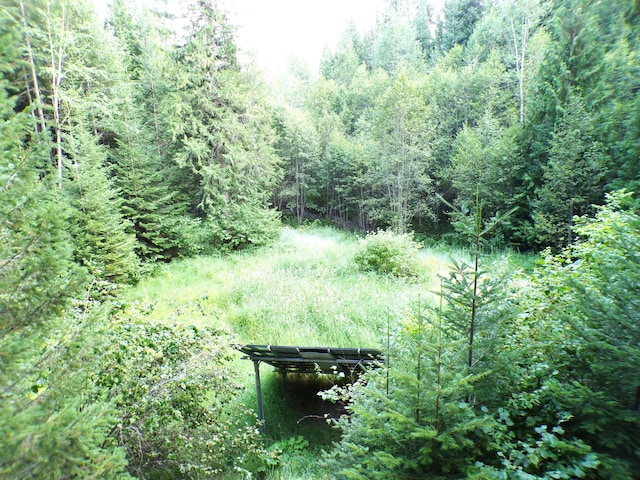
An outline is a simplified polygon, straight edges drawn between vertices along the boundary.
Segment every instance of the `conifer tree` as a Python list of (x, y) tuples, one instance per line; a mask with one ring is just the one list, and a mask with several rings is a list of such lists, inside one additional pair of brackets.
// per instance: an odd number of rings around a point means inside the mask
[(86, 286), (86, 275), (73, 261), (73, 244), (66, 230), (70, 213), (64, 197), (57, 186), (57, 176), (50, 163), (50, 156), (55, 146), (47, 132), (37, 132), (36, 125), (41, 119), (30, 113), (38, 109), (33, 105), (16, 113), (16, 99), (7, 95), (11, 88), (5, 78), (9, 65), (19, 68), (19, 63), (13, 55), (19, 51), (11, 40), (15, 31), (4, 24), (0, 34), (0, 154), (0, 476), (8, 478), (126, 478), (124, 451), (115, 447), (107, 438), (115, 423), (115, 411), (110, 401), (95, 400), (91, 375), (96, 364), (95, 350), (100, 348), (93, 331), (87, 327), (89, 317), (72, 307), (72, 302)]
[(187, 42), (175, 50), (174, 91), (164, 104), (173, 141), (174, 160), (189, 175), (181, 187), (191, 195), (193, 211), (208, 222), (212, 229), (210, 236), (212, 243), (233, 248), (245, 244), (263, 241), (273, 233), (276, 217), (266, 206), (280, 174), (273, 148), (268, 107), (255, 82), (242, 72), (238, 63), (232, 30), (217, 2), (199, 1), (195, 8)]
[(50, 170), (48, 163), (51, 144), (46, 133), (34, 134), (32, 119), (27, 110), (17, 114), (13, 111), (15, 100), (7, 95), (8, 84), (3, 80), (0, 86), (0, 176), (2, 180), (0, 192), (0, 269), (2, 284), (0, 291), (0, 317), (2, 321), (0, 332), (6, 333), (16, 328), (35, 324), (61, 310), (77, 291), (80, 278), (78, 269), (72, 263), (72, 245), (65, 229), (69, 212), (59, 194), (52, 190)]
[(139, 261), (135, 253), (135, 239), (121, 213), (121, 201), (117, 196), (104, 168), (105, 158), (104, 149), (97, 145), (91, 135), (78, 126), (73, 133), (65, 137), (65, 147), (71, 163), (71, 173), (67, 186), (69, 200), (73, 210), (71, 228), (74, 237), (75, 255), (77, 262), (87, 267), (90, 273), (98, 280), (107, 282), (106, 287), (123, 283), (134, 283), (139, 277)]
[(537, 239), (540, 244), (556, 246), (571, 244), (573, 239), (573, 216), (587, 214), (592, 204), (601, 203), (606, 169), (609, 159), (602, 145), (595, 139), (593, 120), (585, 108), (583, 100), (579, 95), (573, 95), (567, 100), (566, 110), (552, 135), (548, 162), (543, 169), (542, 184), (538, 191), (538, 197), (534, 204), (533, 218)]
[(325, 461), (332, 474), (341, 479), (428, 478), (464, 478), (473, 468), (475, 460), (491, 455), (491, 432), (495, 422), (486, 409), (481, 410), (468, 401), (478, 375), (470, 375), (465, 367), (466, 357), (464, 341), (454, 340), (447, 336), (447, 328), (440, 308), (431, 309), (424, 314), (419, 307), (403, 323), (390, 342), (393, 346), (386, 354), (387, 365), (367, 373), (362, 383), (342, 392), (338, 389), (328, 392), (327, 397), (335, 400), (337, 396), (347, 394), (341, 400), (349, 400), (350, 417), (341, 417), (337, 425), (342, 431), (341, 441), (325, 456)]
[(160, 27), (152, 24), (153, 17), (147, 12), (137, 12), (122, 1), (112, 3), (109, 25), (123, 49), (121, 55), (125, 70), (119, 83), (120, 106), (108, 154), (114, 182), (122, 198), (122, 213), (132, 224), (137, 238), (136, 251), (140, 258), (152, 261), (169, 259), (179, 253), (178, 248), (180, 217), (188, 214), (188, 203), (178, 198), (176, 184), (176, 172), (178, 168), (165, 150), (169, 141), (158, 113), (160, 91), (168, 92), (166, 73), (162, 69), (168, 64), (167, 53), (159, 41)]

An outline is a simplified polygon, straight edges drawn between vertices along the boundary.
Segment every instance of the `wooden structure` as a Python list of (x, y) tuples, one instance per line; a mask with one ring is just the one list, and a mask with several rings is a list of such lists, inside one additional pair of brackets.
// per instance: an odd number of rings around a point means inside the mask
[(258, 415), (261, 425), (264, 426), (264, 414), (260, 375), (260, 363), (266, 363), (272, 366), (280, 373), (315, 374), (342, 374), (352, 376), (364, 371), (369, 367), (375, 366), (384, 363), (382, 352), (376, 349), (364, 348), (303, 347), (295, 346), (253, 345), (239, 345), (236, 348), (247, 355), (243, 358), (253, 361), (255, 374)]

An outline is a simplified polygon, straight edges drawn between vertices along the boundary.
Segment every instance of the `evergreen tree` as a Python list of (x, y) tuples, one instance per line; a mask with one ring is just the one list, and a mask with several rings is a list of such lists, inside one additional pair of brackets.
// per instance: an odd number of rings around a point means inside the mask
[(0, 476), (8, 478), (126, 478), (124, 452), (107, 439), (116, 421), (114, 407), (110, 401), (96, 400), (92, 375), (97, 364), (95, 352), (100, 350), (100, 344), (89, 324), (104, 321), (104, 317), (95, 317), (72, 306), (73, 299), (80, 294), (86, 285), (84, 272), (73, 261), (72, 243), (66, 229), (70, 213), (50, 165), (50, 155), (55, 146), (46, 132), (38, 133), (35, 127), (40, 120), (35, 106), (16, 113), (16, 100), (7, 94), (12, 90), (5, 77), (11, 67), (19, 69), (20, 64), (13, 55), (19, 51), (12, 41), (16, 28), (3, 22), (0, 34), (0, 53), (2, 69), (0, 80), (0, 234), (0, 390)]
[(482, 204), (485, 215), (500, 211), (505, 211), (515, 207), (517, 200), (517, 193), (514, 188), (515, 180), (520, 177), (524, 168), (519, 157), (519, 147), (517, 143), (517, 127), (508, 128), (502, 125), (488, 113), (475, 128), (465, 127), (456, 136), (448, 176), (452, 186), (456, 191), (456, 206), (470, 210), (478, 199)]
[(122, 198), (122, 214), (132, 223), (137, 239), (136, 251), (139, 257), (149, 261), (166, 260), (178, 254), (180, 217), (188, 215), (188, 202), (178, 198), (176, 185), (178, 168), (173, 162), (166, 148), (170, 141), (160, 118), (158, 96), (168, 92), (167, 73), (163, 70), (168, 63), (167, 52), (159, 42), (160, 28), (150, 23), (154, 20), (149, 13), (135, 13), (134, 9), (120, 0), (112, 4), (109, 25), (125, 49), (122, 55), (127, 70), (120, 83), (120, 107), (113, 138), (110, 142), (108, 154), (111, 167), (114, 174), (113, 181), (120, 191)]
[[(91, 3), (61, 0), (54, 2), (36, 2), (12, 6), (14, 18), (22, 18), (22, 36), (34, 74), (27, 87), (35, 92), (36, 84), (40, 86), (38, 98), (45, 106), (45, 121), (52, 132), (54, 144), (53, 164), (56, 168), (59, 188), (64, 191), (64, 179), (75, 177), (77, 182), (80, 170), (88, 178), (92, 176), (91, 168), (95, 168), (104, 179), (99, 189), (100, 202), (79, 206), (95, 193), (76, 184), (75, 192), (80, 197), (66, 196), (72, 205), (82, 208), (73, 214), (75, 220), (73, 234), (76, 251), (75, 258), (84, 265), (91, 264), (92, 273), (102, 280), (131, 282), (137, 277), (138, 261), (135, 257), (133, 241), (122, 241), (121, 235), (127, 235), (128, 223), (122, 219), (117, 191), (107, 181), (107, 157), (103, 152), (111, 146), (120, 122), (119, 113), (122, 109), (121, 81), (125, 75), (118, 59), (119, 52), (112, 37), (97, 23)], [(101, 227), (99, 217), (88, 223), (77, 219), (97, 214), (86, 210), (94, 206), (104, 209), (118, 224), (107, 221)], [(113, 241), (119, 246), (115, 250), (107, 245)], [(96, 141), (106, 146), (101, 150), (96, 147)], [(35, 95), (30, 95), (36, 109)], [(94, 245), (86, 251), (86, 245)], [(81, 258), (85, 253), (90, 255), (86, 258)]]
[(72, 170), (67, 187), (69, 194), (69, 201), (73, 208), (71, 232), (73, 232), (76, 261), (86, 267), (95, 279), (107, 282), (106, 289), (121, 283), (134, 283), (139, 277), (139, 261), (135, 253), (135, 238), (129, 230), (120, 210), (121, 201), (117, 196), (104, 168), (105, 156), (104, 149), (97, 145), (91, 135), (79, 128), (65, 139), (65, 148), (71, 162)]
[(212, 228), (212, 242), (221, 247), (232, 248), (246, 244), (265, 241), (273, 233), (276, 217), (266, 206), (280, 173), (272, 145), (272, 134), (268, 109), (255, 84), (239, 70), (231, 29), (222, 12), (214, 2), (198, 2), (187, 43), (176, 50), (175, 90), (164, 107), (173, 113), (169, 127), (174, 140), (175, 161), (189, 172), (192, 181), (181, 185), (185, 191), (196, 189), (192, 205), (195, 212), (207, 220)]
[(483, 473), (490, 476), (535, 475), (529, 478), (542, 478), (551, 470), (569, 477), (634, 479), (640, 460), (638, 454), (637, 375), (633, 370), (638, 358), (636, 316), (637, 303), (631, 286), (637, 277), (638, 258), (635, 254), (638, 239), (637, 206), (625, 192), (609, 196), (606, 206), (599, 207), (595, 218), (583, 217), (577, 219), (575, 229), (581, 240), (555, 256), (547, 255), (518, 295), (519, 313), (509, 335), (511, 348), (527, 352), (525, 357), (511, 363), (512, 377), (509, 396), (497, 413), (501, 426), (495, 433), (502, 464)]
[(8, 84), (2, 79), (0, 86), (0, 151), (2, 187), (0, 191), (0, 248), (2, 288), (0, 294), (0, 317), (3, 323), (0, 331), (3, 335), (14, 329), (36, 324), (62, 310), (78, 290), (82, 277), (81, 272), (73, 266), (71, 242), (65, 230), (69, 212), (59, 194), (52, 189), (52, 178), (48, 162), (51, 143), (46, 133), (34, 134), (34, 124), (28, 110), (17, 114), (13, 110), (16, 100), (7, 95)]
[(446, 52), (456, 45), (465, 46), (477, 23), (483, 17), (485, 6), (484, 0), (446, 0), (444, 7), (444, 20), (439, 24), (436, 41), (439, 45), (442, 52)]
[(349, 418), (343, 417), (336, 423), (342, 432), (341, 441), (325, 457), (326, 466), (336, 478), (362, 479), (407, 478), (463, 478), (474, 469), (474, 463), (485, 455), (492, 457), (490, 434), (496, 423), (486, 409), (480, 410), (468, 401), (476, 376), (469, 375), (465, 367), (466, 357), (463, 342), (447, 338), (445, 323), (437, 308), (424, 316), (418, 307), (418, 311), (404, 321), (404, 325), (395, 333), (389, 343), (393, 345), (386, 353), (387, 365), (367, 373), (364, 380), (345, 390), (334, 389), (324, 395), (331, 400), (348, 401)]
[(543, 171), (542, 185), (538, 191), (538, 198), (534, 205), (533, 218), (537, 241), (543, 245), (569, 245), (573, 239), (573, 216), (587, 214), (592, 204), (602, 202), (603, 186), (608, 158), (601, 144), (595, 140), (593, 123), (591, 117), (585, 110), (584, 103), (580, 96), (576, 95), (570, 99), (565, 112), (553, 135), (549, 152), (549, 160)]

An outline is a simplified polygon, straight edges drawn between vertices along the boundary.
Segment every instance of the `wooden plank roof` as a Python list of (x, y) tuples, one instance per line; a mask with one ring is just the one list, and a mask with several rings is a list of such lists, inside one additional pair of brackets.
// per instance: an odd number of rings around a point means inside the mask
[(249, 344), (236, 347), (247, 355), (246, 359), (271, 365), (281, 372), (304, 373), (314, 373), (337, 374), (341, 372), (351, 375), (359, 371), (363, 371), (366, 367), (383, 363), (382, 352), (376, 349), (366, 348), (303, 347), (299, 346), (256, 345)]

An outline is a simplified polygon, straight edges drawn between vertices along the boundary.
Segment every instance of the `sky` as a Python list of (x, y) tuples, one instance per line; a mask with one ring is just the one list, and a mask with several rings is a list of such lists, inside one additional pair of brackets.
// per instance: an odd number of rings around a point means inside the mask
[(358, 30), (362, 32), (374, 26), (377, 14), (383, 10), (385, 0), (228, 0), (227, 4), (230, 10), (231, 21), (238, 26), (237, 42), (241, 49), (253, 53), (259, 66), (266, 70), (275, 71), (286, 67), (291, 57), (298, 57), (306, 60), (311, 71), (317, 71), (324, 45), (334, 48), (350, 20), (354, 21)]

